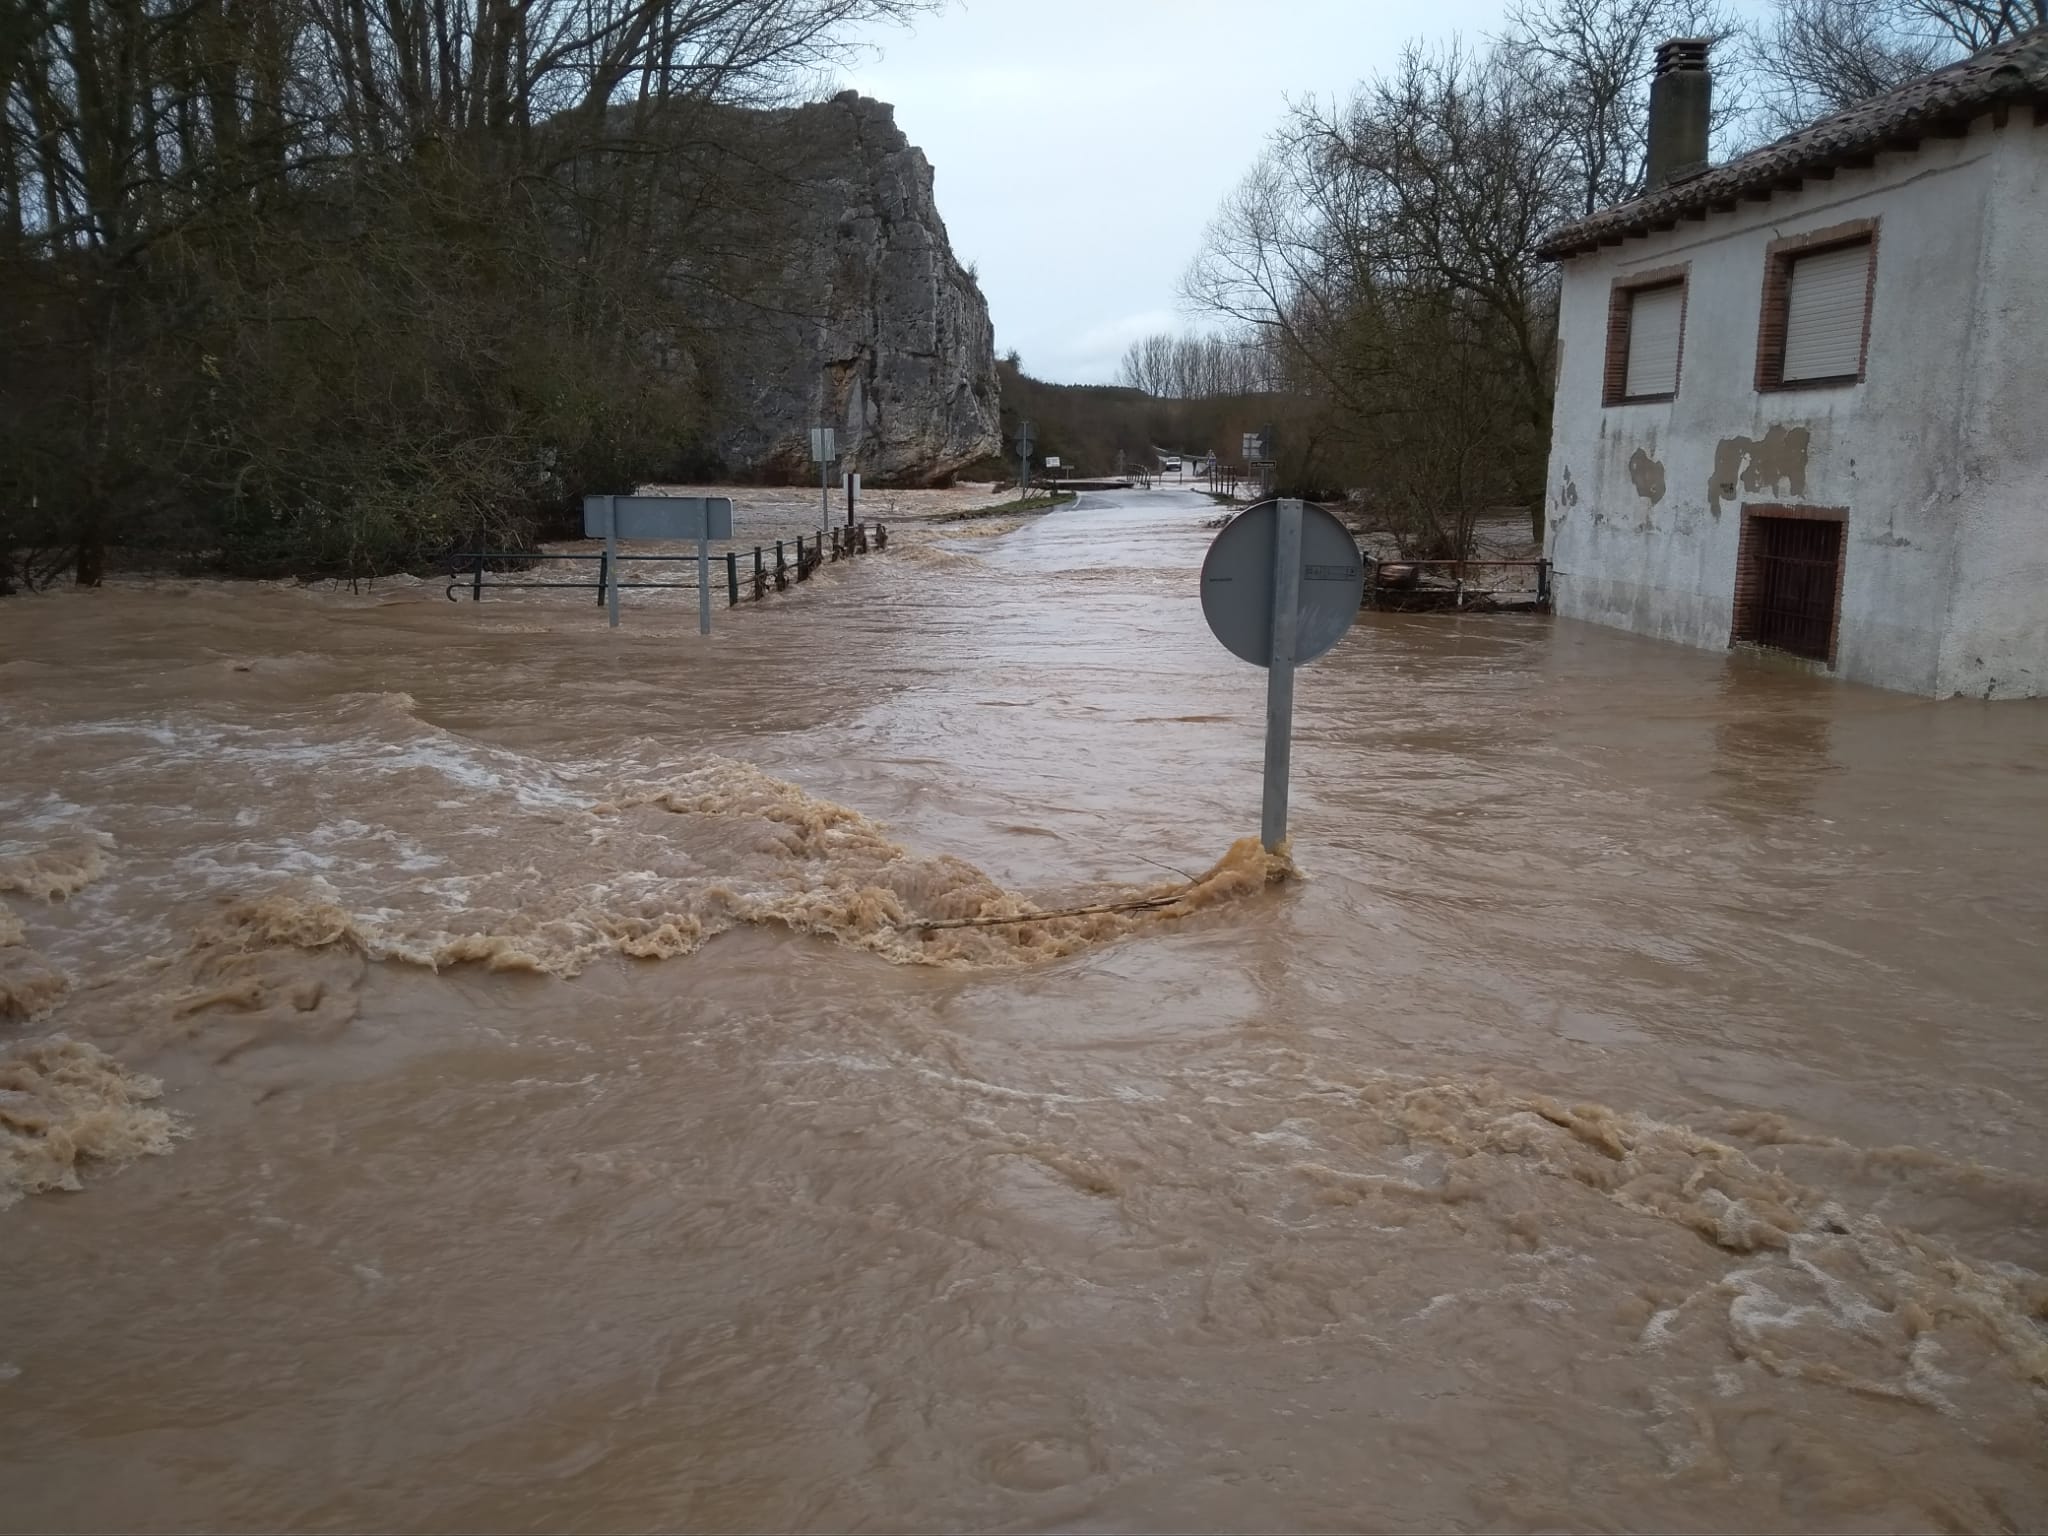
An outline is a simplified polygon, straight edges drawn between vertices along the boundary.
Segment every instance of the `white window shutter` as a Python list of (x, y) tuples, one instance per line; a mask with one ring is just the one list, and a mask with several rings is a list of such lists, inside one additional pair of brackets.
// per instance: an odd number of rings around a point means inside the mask
[(1863, 340), (1872, 248), (1865, 242), (1794, 259), (1790, 271), (1782, 381), (1787, 382), (1856, 377), (1861, 371)]
[(1682, 320), (1685, 289), (1681, 283), (1637, 292), (1631, 296), (1625, 396), (1630, 398), (1674, 394), (1677, 388)]

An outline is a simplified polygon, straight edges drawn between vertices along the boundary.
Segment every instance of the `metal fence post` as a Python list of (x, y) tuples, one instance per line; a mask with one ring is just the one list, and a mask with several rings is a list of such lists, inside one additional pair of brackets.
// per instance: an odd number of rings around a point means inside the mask
[(598, 585), (597, 602), (600, 607), (605, 606), (607, 599), (607, 584), (609, 576), (610, 562), (609, 551), (599, 553), (600, 569)]
[(476, 602), (480, 602), (485, 566), (485, 554), (479, 552), (472, 584), (472, 599)]
[(739, 600), (737, 557), (736, 551), (729, 550), (725, 557), (729, 603), (729, 607), (736, 606)]

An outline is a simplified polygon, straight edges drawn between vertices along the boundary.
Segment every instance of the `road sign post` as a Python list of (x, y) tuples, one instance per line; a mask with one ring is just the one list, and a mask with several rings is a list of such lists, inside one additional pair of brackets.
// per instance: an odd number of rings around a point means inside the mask
[(836, 456), (836, 429), (829, 427), (815, 427), (810, 430), (812, 460), (820, 465), (821, 481), (821, 526), (830, 526), (829, 491), (830, 467)]
[(1020, 462), (1020, 471), (1018, 484), (1020, 497), (1028, 494), (1029, 472), (1029, 459), (1035, 448), (1035, 427), (1029, 420), (1020, 422), (1017, 433), (1016, 446)]
[(1275, 852), (1286, 842), (1295, 669), (1334, 648), (1354, 622), (1363, 596), (1363, 562), (1352, 534), (1336, 516), (1293, 498), (1259, 503), (1233, 519), (1213, 541), (1203, 563), (1201, 596), (1205, 617), (1221, 644), (1242, 659), (1268, 668), (1267, 721), (1261, 825), (1261, 844)]
[(733, 503), (727, 497), (628, 496), (586, 496), (584, 504), (584, 537), (604, 536), (606, 543), (604, 566), (609, 628), (620, 625), (620, 541), (625, 538), (672, 541), (695, 541), (697, 548), (700, 634), (710, 634), (709, 544), (712, 539), (730, 540), (733, 535)]
[(1302, 503), (1290, 498), (1279, 503), (1273, 538), (1272, 624), (1268, 673), (1267, 719), (1262, 801), (1261, 840), (1266, 849), (1275, 850), (1285, 841), (1290, 780), (1296, 638), (1301, 570)]
[(708, 636), (711, 631), (711, 602), (709, 580), (709, 531), (707, 526), (700, 525), (698, 543), (698, 579), (700, 635)]
[(607, 495), (605, 523), (606, 551), (605, 565), (608, 578), (608, 627), (616, 629), (620, 623), (618, 520), (617, 496)]

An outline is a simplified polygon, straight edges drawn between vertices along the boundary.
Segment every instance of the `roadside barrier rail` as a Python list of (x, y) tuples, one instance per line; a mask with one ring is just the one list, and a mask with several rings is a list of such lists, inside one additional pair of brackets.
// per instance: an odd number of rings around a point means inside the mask
[[(464, 588), (473, 602), (480, 602), (485, 591), (558, 589), (593, 590), (597, 605), (606, 605), (614, 582), (620, 594), (646, 590), (697, 590), (697, 554), (618, 554), (616, 571), (610, 553), (538, 551), (457, 551), (448, 556), (447, 599), (455, 602)], [(784, 539), (752, 547), (750, 567), (744, 550), (730, 549), (713, 559), (714, 590), (723, 585), (730, 607), (740, 604), (744, 592), (752, 601), (762, 601), (770, 587), (784, 592), (792, 582), (806, 581), (821, 565), (888, 548), (888, 530), (882, 523), (858, 523), (829, 529), (826, 538), (798, 536), (793, 543)], [(522, 574), (545, 562), (595, 564), (596, 572), (587, 579), (529, 579)], [(628, 564), (684, 566), (691, 579), (626, 579)]]
[[(1551, 563), (1546, 559), (1510, 559), (1452, 558), (1406, 559), (1369, 560), (1364, 602), (1365, 607), (1395, 611), (1477, 610), (1550, 612), (1551, 608)], [(1533, 572), (1533, 585), (1507, 573)]]

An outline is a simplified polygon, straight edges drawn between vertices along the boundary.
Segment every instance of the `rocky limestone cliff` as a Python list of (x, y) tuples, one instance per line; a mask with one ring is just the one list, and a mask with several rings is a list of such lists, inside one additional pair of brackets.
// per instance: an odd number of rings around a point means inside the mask
[(932, 166), (895, 124), (893, 107), (848, 91), (827, 102), (765, 115), (764, 132), (795, 149), (801, 168), (791, 211), (795, 238), (782, 243), (783, 265), (772, 305), (755, 313), (731, 354), (718, 365), (722, 422), (715, 445), (730, 469), (780, 478), (812, 478), (808, 429), (823, 422), (835, 426), (844, 466), (877, 483), (937, 482), (999, 447), (999, 396), (989, 312), (977, 285), (955, 258), (934, 200)]

